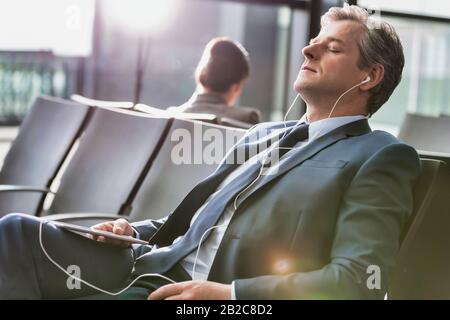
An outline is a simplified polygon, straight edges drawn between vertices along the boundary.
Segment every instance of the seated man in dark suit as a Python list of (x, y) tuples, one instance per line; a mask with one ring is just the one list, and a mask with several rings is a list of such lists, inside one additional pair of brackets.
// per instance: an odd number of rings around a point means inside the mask
[[(305, 60), (294, 86), (307, 103), (307, 112), (300, 121), (265, 123), (255, 126), (232, 148), (213, 174), (197, 185), (167, 218), (130, 224), (123, 220), (101, 224), (95, 228), (150, 239), (150, 245), (133, 245), (132, 249), (88, 240), (43, 223), (40, 219), (21, 215), (9, 215), (0, 220), (0, 298), (65, 298), (69, 297), (159, 299), (340, 299), (383, 298), (388, 288), (389, 278), (400, 244), (400, 235), (412, 213), (412, 188), (420, 170), (420, 162), (415, 150), (386, 132), (370, 130), (367, 118), (376, 112), (388, 99), (400, 80), (404, 62), (403, 50), (399, 38), (392, 27), (384, 23), (375, 24), (364, 10), (354, 6), (330, 9), (322, 18), (322, 31), (302, 50)], [(67, 269), (78, 266), (77, 277), (85, 281), (75, 290)], [(258, 153), (243, 163), (235, 160), (258, 145)]]
[(238, 107), (234, 106), (241, 93), (245, 81), (249, 75), (249, 64), (247, 51), (238, 43), (225, 38), (215, 38), (208, 43), (204, 51), (201, 59), (195, 71), (196, 91), (186, 103), (178, 107), (172, 107), (168, 110), (193, 113), (207, 113), (217, 115), (219, 124), (223, 118), (227, 118), (250, 124), (255, 124), (261, 122), (261, 115), (258, 109), (247, 107)]

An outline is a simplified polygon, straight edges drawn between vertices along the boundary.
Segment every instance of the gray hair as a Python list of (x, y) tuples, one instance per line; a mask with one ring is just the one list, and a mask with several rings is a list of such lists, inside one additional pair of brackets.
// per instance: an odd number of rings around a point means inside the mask
[(367, 11), (357, 6), (345, 4), (343, 8), (335, 7), (329, 9), (321, 18), (321, 26), (323, 27), (332, 21), (347, 20), (355, 21), (361, 25), (363, 29), (363, 34), (359, 40), (358, 45), (360, 53), (360, 58), (358, 62), (358, 67), (363, 69), (380, 63), (384, 68), (384, 77), (380, 83), (370, 90), (371, 95), (368, 101), (367, 108), (370, 115), (374, 114), (389, 98), (401, 79), (402, 72), (404, 65), (404, 59), (403, 48), (399, 37), (394, 28), (390, 24), (376, 20), (368, 15)]

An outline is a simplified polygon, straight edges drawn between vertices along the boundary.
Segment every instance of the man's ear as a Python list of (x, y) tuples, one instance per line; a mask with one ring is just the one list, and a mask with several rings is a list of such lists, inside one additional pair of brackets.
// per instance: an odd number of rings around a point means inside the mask
[(370, 78), (370, 81), (369, 81), (365, 83), (360, 86), (360, 89), (364, 91), (368, 91), (373, 88), (375, 87), (383, 80), (384, 76), (384, 69), (383, 65), (379, 64), (376, 64), (369, 69), (367, 74)]

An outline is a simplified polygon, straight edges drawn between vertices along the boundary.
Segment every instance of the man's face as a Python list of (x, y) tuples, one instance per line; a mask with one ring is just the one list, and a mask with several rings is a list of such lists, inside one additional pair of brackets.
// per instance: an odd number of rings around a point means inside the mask
[(294, 84), (294, 88), (297, 92), (307, 94), (338, 95), (344, 92), (351, 87), (365, 79), (367, 75), (364, 71), (358, 68), (357, 64), (360, 56), (357, 42), (362, 32), (361, 26), (355, 22), (345, 20), (341, 21), (334, 21), (323, 27), (318, 36), (310, 41), (310, 44), (302, 50), (305, 60)]

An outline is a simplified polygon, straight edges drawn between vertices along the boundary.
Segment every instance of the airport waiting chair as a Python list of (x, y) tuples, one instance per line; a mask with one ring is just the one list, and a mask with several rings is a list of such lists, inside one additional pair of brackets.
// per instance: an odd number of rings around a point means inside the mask
[[(174, 119), (170, 129), (149, 168), (145, 169), (130, 194), (126, 203), (121, 211), (122, 215), (74, 214), (68, 214), (56, 215), (48, 218), (86, 226), (90, 226), (103, 221), (116, 219), (120, 217), (133, 221), (137, 221), (145, 219), (157, 219), (168, 215), (194, 186), (213, 172), (217, 166), (217, 161), (221, 160), (221, 154), (226, 152), (245, 132), (244, 130), (229, 128), (197, 121)], [(182, 142), (190, 149), (190, 156), (185, 159), (187, 163), (176, 163), (180, 159), (175, 159), (174, 151), (178, 156)], [(214, 159), (208, 159), (202, 155), (213, 151), (217, 152)], [(212, 138), (219, 135), (218, 139)]]
[(60, 168), (69, 151), (80, 134), (89, 117), (90, 111), (89, 107), (72, 102), (57, 98), (43, 96), (37, 98), (30, 111), (23, 121), (18, 134), (11, 147), (5, 159), (0, 175), (0, 216), (13, 212), (20, 212), (30, 214), (36, 214), (40, 206), (44, 194), (49, 191), (49, 187)]
[(398, 136), (400, 139), (420, 150), (436, 152), (442, 152), (446, 153), (450, 152), (450, 117), (444, 116), (438, 117), (434, 117), (408, 113), (405, 118), (401, 126)]
[[(90, 216), (98, 216), (102, 219), (108, 214), (116, 215), (121, 213), (123, 207), (128, 200), (131, 192), (140, 178), (150, 166), (160, 147), (170, 125), (170, 119), (149, 116), (125, 110), (116, 109), (98, 108), (95, 112), (80, 140), (77, 149), (64, 170), (53, 200), (45, 215), (49, 216), (61, 213), (86, 213)], [(49, 219), (59, 219), (57, 215)]]
[(449, 168), (443, 161), (432, 159), (421, 159), (422, 171), (414, 189), (414, 215), (405, 237), (401, 245), (396, 264), (391, 276), (390, 287), (388, 295), (389, 299), (450, 299), (450, 279), (447, 274), (450, 267), (450, 253), (448, 247), (450, 236), (450, 222), (448, 194), (443, 198), (443, 187), (449, 184)]
[(432, 159), (441, 161), (448, 164), (450, 167), (450, 153), (436, 152), (420, 150), (418, 150), (418, 153), (421, 159)]
[(134, 199), (127, 210), (130, 221), (137, 221), (150, 218), (155, 219), (164, 217), (174, 210), (192, 188), (212, 173), (228, 150), (244, 135), (245, 130), (232, 128), (196, 121), (175, 119), (168, 135), (143, 183), (137, 191)]

